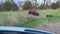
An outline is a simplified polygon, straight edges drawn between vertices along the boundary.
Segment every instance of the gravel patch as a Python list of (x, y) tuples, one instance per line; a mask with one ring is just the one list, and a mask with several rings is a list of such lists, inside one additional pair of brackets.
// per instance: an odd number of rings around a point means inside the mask
[(41, 24), (40, 24), (35, 27), (37, 29), (48, 31), (53, 32), (56, 34), (60, 34), (60, 22), (45, 22)]

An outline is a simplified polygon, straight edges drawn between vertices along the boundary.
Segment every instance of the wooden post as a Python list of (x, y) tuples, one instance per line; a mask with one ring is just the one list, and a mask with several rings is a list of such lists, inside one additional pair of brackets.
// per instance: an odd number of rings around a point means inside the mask
[(46, 18), (48, 18), (48, 22), (52, 21), (50, 19), (54, 16), (52, 15), (46, 15)]

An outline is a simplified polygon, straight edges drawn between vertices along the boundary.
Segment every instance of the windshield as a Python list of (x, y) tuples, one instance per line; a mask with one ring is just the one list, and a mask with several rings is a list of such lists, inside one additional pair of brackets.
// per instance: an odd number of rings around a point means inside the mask
[[(60, 34), (60, 0), (0, 0), (0, 26), (8, 26), (8, 27), (11, 26), (11, 27), (24, 27), (24, 28), (34, 28), (34, 29), (43, 30), (43, 31), (49, 31), (49, 32), (53, 32), (57, 34)], [(8, 33), (13, 33), (13, 32), (8, 32)], [(10, 30), (10, 28), (8, 28)], [(5, 33), (7, 33), (5, 32)], [(19, 30), (19, 29), (18, 29)], [(14, 33), (15, 33), (15, 32)]]

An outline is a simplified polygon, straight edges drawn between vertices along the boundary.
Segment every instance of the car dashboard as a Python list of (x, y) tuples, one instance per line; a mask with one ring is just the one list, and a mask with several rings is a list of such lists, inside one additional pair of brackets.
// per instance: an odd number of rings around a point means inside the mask
[(31, 29), (32, 28), (27, 28), (15, 27), (0, 27), (0, 34), (54, 34), (54, 33), (41, 30)]

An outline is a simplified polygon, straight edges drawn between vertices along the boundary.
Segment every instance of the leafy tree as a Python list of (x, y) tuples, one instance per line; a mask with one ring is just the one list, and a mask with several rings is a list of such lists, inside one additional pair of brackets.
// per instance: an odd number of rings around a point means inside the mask
[(8, 2), (6, 1), (3, 6), (4, 6), (4, 10), (8, 11), (11, 10), (11, 6), (12, 7), (10, 2)]
[(7, 11), (11, 10), (16, 11), (14, 10), (18, 10), (18, 6), (12, 1), (14, 0), (10, 1), (6, 1), (3, 5), (3, 9)]
[(57, 2), (59, 4), (58, 7), (59, 8), (60, 8), (60, 0)]
[(44, 8), (44, 4), (42, 4), (37, 8), (39, 9), (43, 9)]
[(43, 9), (45, 9), (45, 6), (46, 0), (44, 0)]
[(26, 1), (24, 5), (23, 4), (23, 9), (26, 9), (27, 10), (32, 8), (33, 6), (31, 2), (30, 1)]
[(13, 1), (11, 5), (13, 7), (11, 8), (13, 11), (18, 10), (18, 7)]
[(0, 1), (0, 11), (4, 10), (4, 5), (3, 7), (4, 3), (2, 0), (0, 0)]
[(1, 10), (5, 11), (14, 10), (18, 10), (18, 6), (12, 1), (14, 0), (6, 0), (6, 2), (4, 4), (3, 1), (1, 1), (0, 6), (0, 11), (3, 11)]
[(59, 8), (59, 2), (55, 2), (57, 3), (52, 3), (51, 6), (52, 9), (56, 9)]

